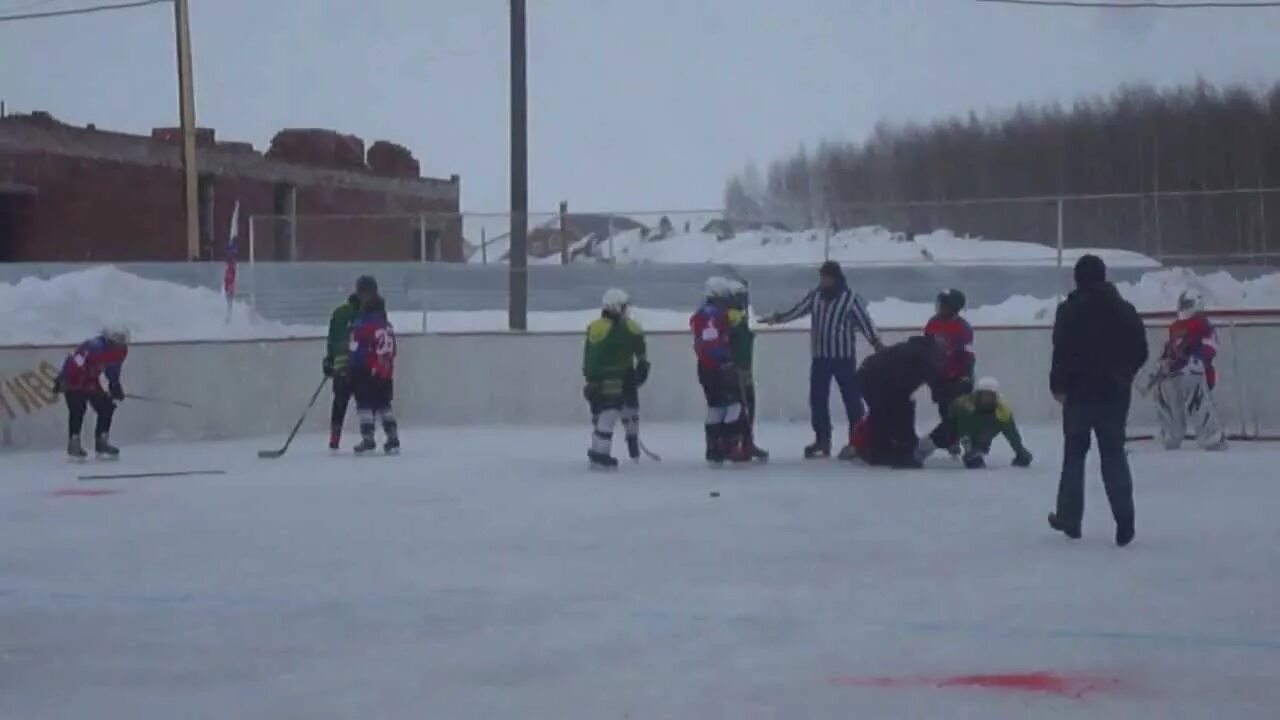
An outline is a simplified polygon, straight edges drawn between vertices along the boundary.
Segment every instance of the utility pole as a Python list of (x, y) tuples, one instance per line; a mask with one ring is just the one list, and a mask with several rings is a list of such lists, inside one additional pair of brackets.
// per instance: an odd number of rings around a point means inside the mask
[(509, 329), (513, 331), (527, 331), (528, 292), (527, 255), (528, 212), (527, 96), (526, 77), (526, 0), (510, 0), (510, 153), (510, 214), (509, 291)]
[(199, 216), (198, 173), (196, 157), (196, 125), (189, 10), (189, 0), (174, 0), (176, 45), (179, 82), (180, 120), (182, 139), (182, 166), (184, 178), (184, 204), (187, 260), (196, 260), (200, 257), (199, 238)]

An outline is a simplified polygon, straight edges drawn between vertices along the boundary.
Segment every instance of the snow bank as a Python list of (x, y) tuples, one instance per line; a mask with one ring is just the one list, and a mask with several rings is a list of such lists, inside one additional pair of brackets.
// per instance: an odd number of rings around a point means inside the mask
[[(323, 337), (326, 328), (306, 325), (288, 325), (261, 319), (245, 303), (235, 302), (230, 322), (226, 322), (226, 304), (222, 296), (212, 290), (144, 279), (108, 266), (61, 275), (51, 280), (25, 279), (13, 285), (0, 283), (0, 306), (6, 309), (0, 321), (0, 345), (43, 344), (72, 344), (92, 335), (109, 323), (124, 323), (139, 342)], [(1223, 272), (1200, 276), (1188, 270), (1173, 269), (1147, 273), (1137, 283), (1119, 283), (1120, 292), (1143, 312), (1172, 311), (1179, 293), (1191, 286), (1203, 290), (1211, 309), (1280, 309), (1280, 273), (1242, 282)], [(418, 312), (394, 312), (391, 320), (402, 334), (426, 332), (441, 333), (505, 331), (508, 318), (506, 310), (428, 312), (425, 316)], [(967, 309), (966, 316), (974, 325), (1031, 325), (1051, 323), (1058, 298), (1015, 296), (1001, 303)], [(870, 303), (871, 311), (878, 324), (890, 327), (919, 327), (932, 315), (933, 305), (890, 299)], [(596, 308), (582, 310), (529, 313), (529, 329), (536, 332), (579, 332), (599, 314)], [(647, 330), (687, 330), (688, 311), (633, 307), (632, 314)], [(799, 320), (793, 327), (807, 327), (807, 320)], [(755, 308), (762, 313), (775, 308)]]
[(26, 278), (14, 284), (0, 283), (0, 307), (4, 308), (0, 323), (0, 345), (37, 344), (75, 344), (97, 333), (107, 324), (124, 324), (136, 341), (170, 341), (275, 338), (314, 334), (314, 328), (303, 328), (262, 320), (243, 302), (234, 302), (229, 323), (225, 298), (215, 291), (141, 278), (111, 266), (64, 274), (50, 279)]
[[(644, 238), (639, 230), (620, 232), (598, 243), (592, 253), (598, 258), (614, 258), (617, 263), (663, 263), (682, 264), (721, 263), (745, 265), (816, 264), (828, 257), (826, 230), (816, 230), (793, 232), (765, 229), (739, 232), (732, 238), (721, 240), (714, 233), (700, 232), (676, 233), (664, 239)], [(945, 229), (917, 236), (911, 241), (878, 225), (839, 231), (830, 238), (829, 258), (861, 265), (1057, 265), (1056, 248), (1033, 243), (992, 240), (957, 236)], [(1160, 267), (1158, 262), (1141, 254), (1119, 250), (1076, 248), (1064, 250), (1064, 262), (1072, 263), (1086, 252), (1099, 255), (1112, 267)], [(544, 259), (530, 259), (531, 264), (559, 264), (558, 256)], [(489, 258), (502, 256), (491, 252)], [(478, 253), (471, 261), (480, 261)]]

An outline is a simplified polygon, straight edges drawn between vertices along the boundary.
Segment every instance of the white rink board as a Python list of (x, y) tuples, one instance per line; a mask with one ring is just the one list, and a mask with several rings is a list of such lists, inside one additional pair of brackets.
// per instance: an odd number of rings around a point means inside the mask
[[(129, 401), (121, 408), (113, 437), (123, 443), (157, 440), (207, 440), (285, 435), (318, 383), (324, 344), (320, 339), (134, 345), (123, 374), (127, 392), (190, 401), (195, 410)], [(533, 425), (583, 423), (587, 412), (581, 394), (582, 337), (578, 334), (447, 334), (402, 336), (395, 388), (395, 411), (405, 424), (467, 425), (492, 424)], [(1219, 406), (1232, 432), (1275, 429), (1280, 425), (1280, 324), (1220, 324)], [(1047, 328), (977, 328), (978, 374), (997, 376), (1022, 423), (1053, 423), (1059, 414), (1047, 388), (1051, 333)], [(68, 348), (0, 348), (0, 448), (54, 448), (65, 443), (65, 412), (59, 403), (45, 405), (34, 392), (26, 409), (12, 388), (23, 374), (61, 364)], [(808, 332), (777, 331), (758, 334), (755, 372), (762, 420), (808, 422)], [(695, 421), (703, 417), (703, 397), (696, 382), (690, 341), (686, 333), (650, 333), (648, 339), (654, 374), (642, 392), (642, 417), (650, 421)], [(307, 419), (306, 430), (319, 431), (327, 425), (329, 393), (325, 392)], [(1132, 424), (1141, 428), (1155, 425), (1151, 403), (1135, 396)], [(1157, 355), (1166, 335), (1163, 327), (1149, 329), (1152, 355)], [(926, 395), (922, 395), (918, 420), (922, 427), (935, 417)], [(839, 436), (843, 431), (841, 405), (833, 387), (832, 408)], [(907, 333), (889, 332), (888, 341), (902, 340)]]

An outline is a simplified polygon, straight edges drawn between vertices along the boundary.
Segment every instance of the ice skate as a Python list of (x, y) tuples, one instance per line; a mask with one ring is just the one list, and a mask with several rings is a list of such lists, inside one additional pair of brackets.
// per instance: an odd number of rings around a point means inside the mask
[(334, 426), (331, 430), (328, 448), (329, 446), (330, 451), (337, 452), (340, 448), (340, 443), (342, 431), (341, 426)]
[(98, 459), (103, 460), (115, 460), (119, 458), (120, 450), (116, 447), (110, 444), (107, 434), (100, 434), (95, 441), (95, 453)]
[(752, 460), (759, 463), (768, 463), (770, 456), (769, 452), (755, 445), (753, 441), (749, 445), (749, 450)]
[(73, 462), (83, 462), (87, 459), (88, 455), (81, 445), (81, 440), (79, 435), (72, 435), (69, 439), (67, 447), (67, 451), (68, 459)]
[(359, 444), (355, 446), (353, 450), (356, 455), (363, 455), (375, 451), (377, 448), (377, 444), (372, 434), (364, 436)]
[(618, 461), (609, 454), (595, 451), (590, 449), (587, 453), (591, 469), (600, 470), (615, 470), (618, 466)]
[(387, 439), (383, 447), (384, 454), (389, 455), (399, 455), (401, 446), (398, 437), (392, 436)]

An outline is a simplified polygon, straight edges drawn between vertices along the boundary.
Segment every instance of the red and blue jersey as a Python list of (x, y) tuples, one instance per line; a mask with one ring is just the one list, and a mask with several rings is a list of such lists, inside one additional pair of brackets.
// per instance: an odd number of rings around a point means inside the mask
[(732, 355), (730, 343), (730, 324), (727, 308), (708, 302), (698, 309), (690, 319), (690, 327), (693, 333), (694, 349), (700, 367), (715, 370), (732, 363)]
[(1197, 359), (1204, 365), (1206, 383), (1211, 389), (1216, 383), (1216, 371), (1213, 364), (1216, 357), (1216, 333), (1209, 319), (1203, 313), (1186, 318), (1180, 318), (1169, 327), (1169, 339), (1165, 347), (1163, 357), (1169, 372), (1178, 372), (1184, 369), (1192, 359)]
[(353, 369), (364, 371), (377, 378), (388, 380), (392, 379), (394, 374), (394, 365), (397, 349), (395, 332), (384, 313), (366, 313), (357, 318), (351, 329), (351, 345), (350, 365)]
[(122, 367), (129, 351), (126, 345), (113, 342), (104, 336), (98, 336), (83, 342), (66, 359), (59, 374), (59, 378), (65, 391), (71, 391), (101, 393), (103, 389), (101, 385), (101, 377), (105, 374), (110, 384), (119, 384)]
[(973, 350), (974, 333), (969, 323), (958, 315), (947, 317), (936, 315), (927, 322), (923, 334), (940, 339), (943, 352), (941, 379), (947, 381), (973, 378), (976, 357)]

